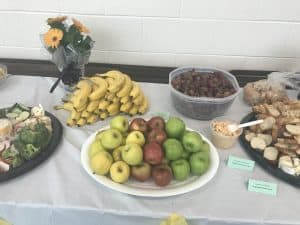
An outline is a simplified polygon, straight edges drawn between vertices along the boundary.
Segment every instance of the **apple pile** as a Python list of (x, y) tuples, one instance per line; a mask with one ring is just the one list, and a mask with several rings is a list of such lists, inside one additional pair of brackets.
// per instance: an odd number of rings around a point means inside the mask
[(91, 168), (96, 175), (107, 175), (115, 182), (120, 183), (124, 183), (131, 177), (136, 180), (142, 182), (149, 180), (151, 176), (157, 186), (165, 186), (169, 184), (173, 178), (179, 181), (184, 181), (191, 175), (201, 175), (206, 172), (210, 164), (210, 145), (204, 141), (198, 132), (186, 130), (186, 126), (180, 118), (174, 117), (170, 117), (166, 122), (162, 117), (156, 116), (147, 121), (142, 118), (136, 118), (130, 122), (123, 116), (120, 115), (113, 118), (110, 122), (110, 128), (99, 132), (89, 147), (89, 156)]

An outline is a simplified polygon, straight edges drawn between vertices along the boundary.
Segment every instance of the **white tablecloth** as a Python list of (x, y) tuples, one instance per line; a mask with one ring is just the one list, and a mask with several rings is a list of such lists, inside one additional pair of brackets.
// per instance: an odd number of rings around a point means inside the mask
[[(27, 174), (0, 184), (0, 215), (16, 225), (33, 224), (62, 224), (66, 225), (83, 224), (157, 224), (159, 219), (173, 212), (179, 213), (191, 220), (191, 224), (287, 224), (291, 225), (300, 224), (300, 190), (285, 183), (270, 175), (257, 165), (253, 172), (248, 172), (231, 169), (226, 166), (226, 159), (231, 155), (248, 158), (245, 152), (238, 143), (232, 150), (220, 150), (220, 166), (215, 178), (204, 187), (189, 193), (173, 197), (156, 199), (132, 196), (116, 192), (98, 184), (88, 176), (81, 166), (80, 161), (80, 146), (93, 131), (109, 122), (105, 121), (92, 126), (88, 126), (83, 129), (64, 127), (64, 137), (54, 154), (40, 166)], [(40, 103), (50, 112), (57, 116), (63, 124), (67, 116), (66, 111), (53, 111), (53, 105), (58, 104), (64, 93), (63, 88), (59, 88), (52, 94), (48, 93), (53, 80), (49, 78), (14, 76), (8, 79), (5, 85), (0, 86), (0, 107), (8, 106), (16, 102), (20, 102), (27, 105), (36, 105)], [(141, 83), (142, 88), (151, 101), (150, 111), (168, 112), (172, 115), (181, 116), (188, 126), (201, 132), (209, 137), (208, 122), (186, 118), (175, 111), (171, 103), (168, 86), (164, 84)], [(275, 197), (247, 191), (247, 182), (249, 178), (278, 183), (278, 195)], [(228, 117), (234, 117), (237, 121), (250, 112), (250, 108), (245, 105), (240, 95), (235, 101), (227, 114)]]

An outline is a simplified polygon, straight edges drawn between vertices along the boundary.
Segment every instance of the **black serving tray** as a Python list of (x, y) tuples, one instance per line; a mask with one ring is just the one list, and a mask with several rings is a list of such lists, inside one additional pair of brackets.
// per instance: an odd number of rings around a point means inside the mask
[(60, 142), (62, 137), (62, 131), (63, 133), (62, 125), (58, 119), (55, 116), (48, 112), (45, 112), (45, 115), (50, 117), (52, 122), (52, 135), (50, 140), (47, 146), (43, 149), (41, 151), (37, 156), (30, 160), (26, 161), (19, 167), (10, 169), (9, 171), (0, 174), (0, 182), (3, 182), (19, 176), (24, 174), (30, 171), (35, 168), (49, 158), (50, 156), (55, 150), (57, 146)]
[[(239, 141), (249, 156), (253, 159), (265, 170), (269, 173), (278, 178), (298, 188), (300, 188), (300, 176), (297, 177), (286, 173), (279, 168), (275, 165), (272, 165), (266, 161), (262, 154), (252, 149), (249, 142), (245, 139), (245, 129), (242, 134), (239, 138)], [(242, 119), (241, 123), (245, 123), (251, 121), (256, 120), (255, 115), (253, 112), (246, 116)]]

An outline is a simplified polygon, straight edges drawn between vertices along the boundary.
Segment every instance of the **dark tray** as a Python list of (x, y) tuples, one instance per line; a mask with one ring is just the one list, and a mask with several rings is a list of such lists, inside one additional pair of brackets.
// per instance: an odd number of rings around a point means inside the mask
[[(296, 177), (292, 175), (286, 173), (276, 166), (272, 165), (265, 160), (262, 154), (252, 149), (249, 142), (245, 139), (245, 129), (242, 134), (239, 138), (239, 141), (249, 156), (253, 159), (264, 169), (269, 173), (278, 178), (296, 187), (300, 188), (300, 177)], [(255, 115), (254, 113), (250, 113), (242, 119), (241, 123), (243, 123), (251, 121), (256, 120)]]
[(60, 142), (62, 137), (62, 126), (59, 120), (53, 115), (51, 113), (45, 112), (46, 116), (50, 116), (52, 123), (52, 128), (53, 130), (51, 139), (46, 147), (43, 149), (41, 151), (37, 156), (30, 160), (26, 161), (19, 167), (11, 169), (5, 173), (0, 174), (0, 182), (6, 181), (24, 174), (30, 171), (39, 165), (47, 159), (55, 150), (57, 146)]

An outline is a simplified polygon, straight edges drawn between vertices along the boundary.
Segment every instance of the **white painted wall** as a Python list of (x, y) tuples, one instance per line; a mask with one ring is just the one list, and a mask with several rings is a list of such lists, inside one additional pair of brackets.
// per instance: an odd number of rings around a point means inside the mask
[(48, 59), (49, 56), (41, 46), (39, 35), (48, 29), (44, 21), (49, 17), (60, 15), (68, 15), (80, 19), (92, 32), (92, 37), (96, 42), (90, 61), (95, 62), (144, 65), (167, 66), (195, 65), (217, 67), (225, 69), (255, 69), (278, 70), (300, 70), (300, 0), (294, 0), (87, 0), (83, 1), (75, 0), (53, 0), (49, 1), (39, 0), (1, 0), (0, 13), (0, 58)]

